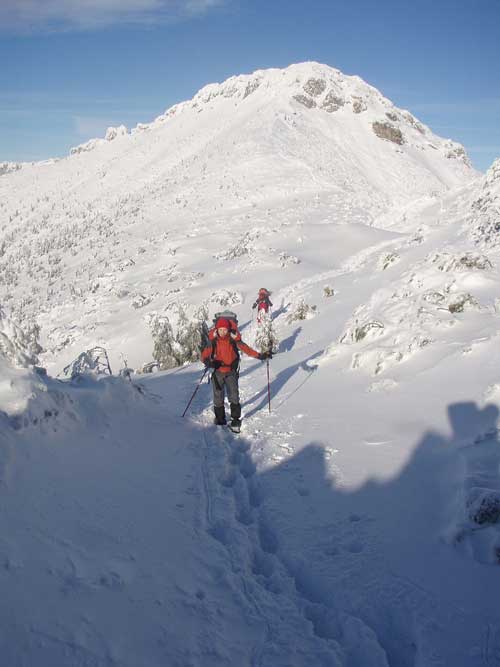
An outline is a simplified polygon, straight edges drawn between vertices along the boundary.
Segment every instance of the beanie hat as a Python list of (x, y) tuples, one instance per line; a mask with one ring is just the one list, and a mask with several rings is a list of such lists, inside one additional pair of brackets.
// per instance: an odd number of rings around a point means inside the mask
[(216, 323), (216, 328), (222, 328), (231, 329), (231, 325), (229, 320), (225, 318), (219, 318)]

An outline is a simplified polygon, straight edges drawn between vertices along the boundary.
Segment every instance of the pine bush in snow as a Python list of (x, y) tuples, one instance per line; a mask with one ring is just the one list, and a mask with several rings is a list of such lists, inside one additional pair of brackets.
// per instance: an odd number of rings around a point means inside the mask
[(310, 305), (306, 303), (304, 299), (300, 299), (294, 306), (291, 312), (287, 316), (287, 322), (290, 323), (307, 319), (311, 319), (315, 314), (317, 309), (317, 305)]
[(82, 352), (76, 359), (63, 369), (63, 374), (72, 379), (84, 373), (92, 373), (98, 375), (110, 375), (112, 374), (107, 353), (105, 349), (101, 347), (96, 347), (89, 350)]
[(158, 364), (161, 370), (168, 369), (177, 366), (175, 347), (175, 341), (172, 327), (168, 318), (166, 315), (155, 315), (150, 324), (153, 341), (153, 358)]
[(208, 309), (203, 305), (198, 308), (190, 320), (182, 306), (178, 306), (177, 321), (175, 333), (169, 318), (165, 315), (154, 315), (150, 323), (154, 346), (153, 351), (153, 358), (158, 364), (161, 371), (198, 360), (203, 344), (203, 324), (208, 317)]
[(11, 362), (14, 366), (26, 367), (38, 364), (38, 354), (42, 352), (42, 348), (39, 343), (39, 338), (40, 330), (38, 325), (33, 323), (23, 330), (7, 316), (0, 305), (0, 354)]
[(276, 335), (271, 317), (268, 313), (262, 313), (255, 338), (255, 346), (258, 351), (263, 352), (272, 352), (273, 354), (277, 352), (279, 347), (279, 340)]

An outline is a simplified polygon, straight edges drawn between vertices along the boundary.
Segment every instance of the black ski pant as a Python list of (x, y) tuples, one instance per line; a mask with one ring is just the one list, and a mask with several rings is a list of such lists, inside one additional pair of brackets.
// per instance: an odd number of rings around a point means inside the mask
[(224, 404), (224, 396), (226, 392), (231, 408), (231, 415), (232, 419), (240, 420), (241, 414), (241, 407), (239, 399), (238, 374), (236, 371), (231, 371), (225, 374), (217, 370), (212, 375), (212, 381), (214, 405), (214, 410), (218, 418), (225, 415)]

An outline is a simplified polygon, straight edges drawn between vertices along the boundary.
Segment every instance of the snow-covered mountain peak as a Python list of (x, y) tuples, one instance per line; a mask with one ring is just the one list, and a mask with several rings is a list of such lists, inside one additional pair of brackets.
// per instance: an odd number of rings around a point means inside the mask
[[(400, 229), (406, 211), (418, 199), (435, 202), (442, 194), (477, 178), (459, 145), (436, 136), (407, 111), (401, 110), (361, 79), (319, 63), (299, 63), (284, 69), (261, 70), (204, 87), (193, 99), (174, 106), (151, 123), (137, 126), (130, 134), (124, 126), (108, 129), (105, 138), (88, 141), (63, 160), (33, 165), (4, 174), (0, 180), (0, 213), (4, 225), (0, 245), (0, 298), (23, 325), (36, 317), (43, 326), (43, 344), (55, 355), (65, 349), (64, 365), (81, 352), (83, 346), (111, 344), (110, 321), (124, 317), (132, 334), (120, 351), (133, 350), (133, 364), (146, 361), (150, 353), (149, 323), (173, 303), (233, 305), (245, 302), (248, 280), (229, 286), (219, 274), (219, 267), (260, 281), (257, 271), (298, 266), (308, 251), (284, 231), (290, 224), (353, 224)], [(84, 303), (82, 321), (75, 322), (74, 305)], [(328, 246), (330, 237), (321, 233), (318, 238)], [(331, 266), (331, 257), (324, 257), (324, 266)], [(281, 275), (280, 286), (289, 279)]]

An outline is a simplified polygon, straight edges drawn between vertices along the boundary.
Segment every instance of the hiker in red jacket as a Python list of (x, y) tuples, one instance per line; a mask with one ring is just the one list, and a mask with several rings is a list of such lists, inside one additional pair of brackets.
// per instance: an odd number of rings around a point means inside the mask
[(226, 424), (226, 419), (224, 403), (224, 392), (226, 391), (230, 403), (231, 413), (231, 428), (239, 430), (241, 423), (241, 405), (239, 399), (239, 389), (238, 385), (239, 371), (239, 351), (258, 359), (263, 360), (271, 357), (271, 353), (260, 353), (245, 344), (241, 339), (240, 333), (232, 327), (232, 323), (227, 318), (219, 318), (216, 322), (215, 327), (209, 332), (210, 345), (204, 348), (201, 354), (202, 361), (210, 368), (214, 369), (212, 376), (215, 422), (218, 426)]
[(257, 308), (257, 321), (259, 324), (262, 320), (264, 314), (268, 314), (273, 305), (269, 298), (271, 292), (264, 288), (261, 288), (258, 293), (258, 297), (251, 308), (253, 309)]

